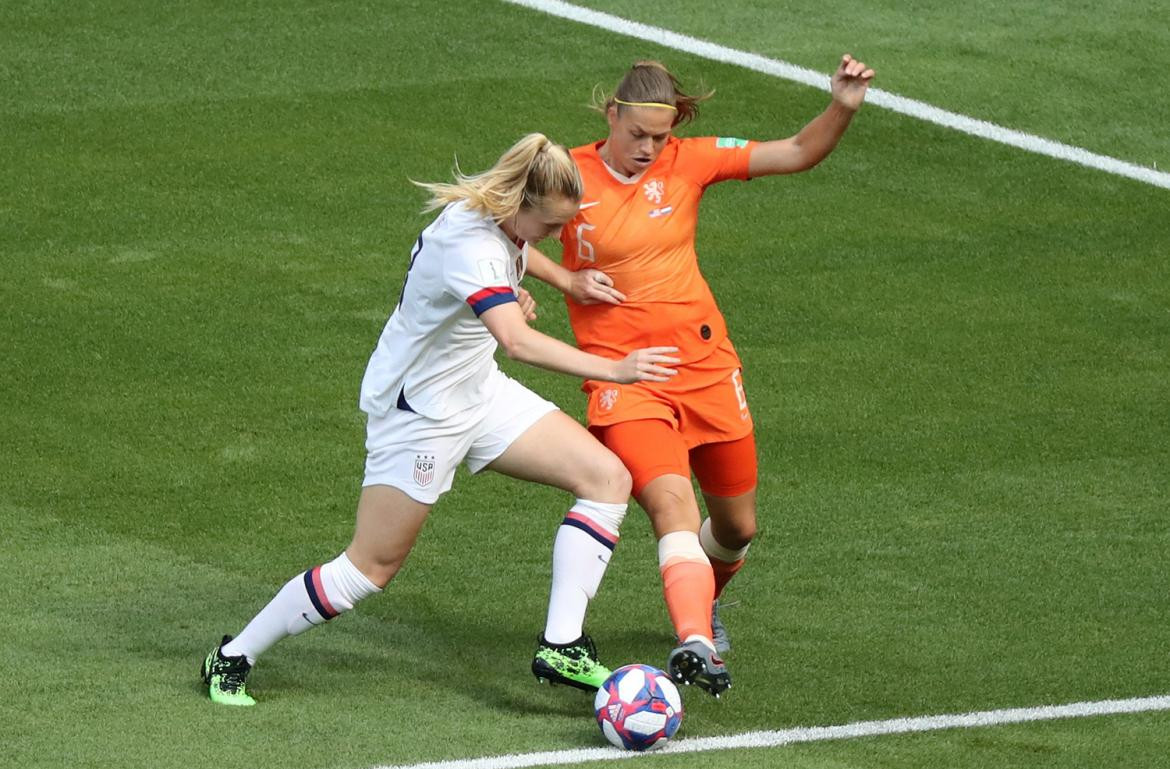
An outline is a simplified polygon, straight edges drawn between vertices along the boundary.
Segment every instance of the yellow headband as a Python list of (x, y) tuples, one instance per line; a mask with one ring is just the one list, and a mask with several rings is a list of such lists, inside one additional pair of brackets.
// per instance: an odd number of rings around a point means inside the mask
[(672, 110), (676, 112), (679, 110), (674, 105), (658, 102), (630, 102), (614, 97), (615, 103), (627, 106), (650, 107), (664, 108)]

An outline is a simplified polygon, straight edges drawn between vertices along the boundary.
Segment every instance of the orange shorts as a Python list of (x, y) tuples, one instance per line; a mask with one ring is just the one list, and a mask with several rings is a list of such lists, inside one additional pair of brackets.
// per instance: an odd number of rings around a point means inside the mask
[[(634, 478), (635, 494), (654, 477), (670, 472), (690, 477), (690, 458), (698, 447), (714, 444), (735, 444), (741, 447), (736, 454), (751, 453), (750, 482), (742, 472), (734, 478), (721, 478), (718, 471), (694, 470), (704, 491), (719, 496), (735, 496), (755, 487), (755, 439), (750, 440), (750, 451), (744, 450), (740, 439), (752, 437), (753, 424), (743, 385), (739, 358), (729, 340), (724, 340), (711, 355), (697, 362), (679, 366), (679, 373), (666, 383), (644, 382), (626, 385), (590, 380), (582, 387), (588, 395), (587, 422), (591, 430), (624, 461)], [(631, 424), (630, 429), (613, 430), (609, 427)], [(666, 431), (653, 429), (654, 421), (664, 426)], [(703, 465), (721, 466), (726, 463), (717, 461)]]
[(665, 421), (682, 435), (688, 449), (706, 443), (734, 440), (751, 433), (753, 425), (743, 385), (740, 361), (730, 341), (725, 339), (708, 357), (696, 362), (678, 366), (678, 374), (666, 382), (645, 382), (622, 384), (587, 379), (582, 388), (588, 394), (587, 423), (590, 427), (610, 425), (634, 420), (657, 419)]
[(689, 478), (693, 471), (702, 491), (710, 496), (725, 497), (741, 496), (757, 486), (757, 461), (754, 435), (750, 433), (736, 440), (703, 444), (688, 450), (679, 432), (662, 420), (648, 419), (590, 428), (597, 438), (619, 457), (630, 471), (633, 481), (632, 493), (637, 498), (649, 482), (663, 475), (674, 474)]

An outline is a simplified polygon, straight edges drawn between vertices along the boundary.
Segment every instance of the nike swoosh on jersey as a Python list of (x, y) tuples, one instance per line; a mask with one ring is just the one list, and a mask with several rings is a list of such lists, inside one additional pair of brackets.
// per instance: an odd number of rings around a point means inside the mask
[(601, 201), (591, 201), (593, 202), (583, 203), (579, 206), (579, 210), (583, 210), (591, 207), (599, 205)]

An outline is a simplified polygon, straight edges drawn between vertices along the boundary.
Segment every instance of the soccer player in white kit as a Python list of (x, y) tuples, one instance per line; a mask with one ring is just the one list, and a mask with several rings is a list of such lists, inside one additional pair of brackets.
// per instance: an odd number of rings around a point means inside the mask
[(620, 460), (573, 419), (499, 370), (493, 355), (500, 345), (510, 358), (579, 377), (619, 382), (664, 381), (675, 373), (672, 346), (641, 349), (618, 361), (592, 355), (529, 328), (532, 300), (518, 285), (526, 267), (527, 246), (556, 232), (579, 211), (582, 182), (568, 151), (539, 134), (528, 134), (508, 150), (490, 170), (474, 176), (457, 175), (455, 184), (423, 184), (432, 194), (430, 209), (444, 208), (416, 241), (398, 305), (383, 330), (361, 384), (360, 406), (367, 414), (367, 457), (353, 540), (341, 556), (293, 577), (236, 637), (226, 636), (205, 658), (200, 672), (214, 702), (233, 705), (254, 705), (245, 681), (258, 656), (280, 640), (326, 622), (384, 588), (401, 567), (435, 501), (450, 488), (457, 464), (462, 460), (474, 474), (485, 468), (570, 491), (577, 498), (555, 535), (550, 611), (531, 667), (538, 678), (594, 690), (609, 676), (583, 626), (585, 611), (604, 574), (628, 500), (632, 479)]

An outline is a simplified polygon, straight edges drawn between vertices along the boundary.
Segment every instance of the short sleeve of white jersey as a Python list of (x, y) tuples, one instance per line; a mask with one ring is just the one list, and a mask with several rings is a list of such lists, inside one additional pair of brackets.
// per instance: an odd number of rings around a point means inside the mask
[(510, 260), (506, 249), (499, 243), (481, 242), (474, 244), (463, 244), (446, 255), (443, 273), (443, 286), (445, 291), (471, 307), (477, 317), (487, 310), (504, 303), (517, 301), (515, 290), (516, 278), (510, 268)]

